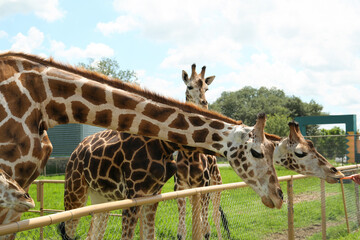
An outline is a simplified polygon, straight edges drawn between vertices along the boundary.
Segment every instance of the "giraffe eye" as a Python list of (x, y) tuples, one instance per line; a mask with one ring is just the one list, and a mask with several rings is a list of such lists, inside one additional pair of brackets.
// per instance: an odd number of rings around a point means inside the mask
[(195, 87), (191, 86), (186, 87), (189, 89), (187, 90), (191, 90)]
[(300, 153), (294, 152), (295, 154), (298, 158), (302, 158), (308, 155), (306, 154), (308, 153), (304, 152)]
[(264, 158), (264, 154), (262, 153), (260, 153), (252, 149), (251, 150), (251, 154), (252, 154), (254, 158), (260, 158), (258, 159), (263, 158)]

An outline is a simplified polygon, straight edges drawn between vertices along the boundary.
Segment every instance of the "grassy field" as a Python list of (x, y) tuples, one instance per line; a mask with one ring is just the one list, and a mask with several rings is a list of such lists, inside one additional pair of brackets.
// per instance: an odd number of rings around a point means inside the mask
[[(279, 239), (280, 234), (286, 234), (287, 224), (287, 206), (285, 203), (281, 210), (275, 209), (269, 209), (262, 205), (258, 197), (253, 190), (249, 189), (228, 190), (222, 193), (222, 200), (221, 204), (227, 216), (232, 239)], [(309, 235), (311, 229), (318, 227), (321, 222), (321, 211), (319, 198), (313, 197), (319, 195), (320, 189), (320, 180), (313, 178), (298, 180), (294, 182), (294, 193), (301, 201), (294, 206), (296, 231), (304, 231), (308, 239), (321, 239), (321, 233), (316, 233)], [(327, 207), (326, 211), (328, 227), (327, 231), (328, 235), (327, 239), (360, 239), (360, 233), (347, 234), (344, 218), (344, 212), (339, 184), (326, 184), (326, 190), (327, 198), (326, 203)], [(168, 201), (159, 204), (156, 221), (156, 227), (157, 239), (176, 239), (177, 223), (177, 208), (176, 201)], [(45, 209), (63, 209), (63, 184), (45, 184)], [(106, 239), (119, 239), (121, 231), (121, 220), (117, 217), (111, 217), (108, 224)], [(230, 167), (220, 167), (223, 183), (229, 183), (241, 181)], [(81, 239), (85, 238), (90, 218), (88, 217), (81, 221), (77, 232)], [(59, 239), (56, 234), (55, 226), (45, 228), (46, 239)], [(187, 212), (187, 222), (188, 234), (187, 238), (191, 240), (191, 208), (188, 203)], [(279, 167), (277, 167), (278, 176), (295, 175), (295, 173)], [(173, 178), (163, 188), (163, 193), (173, 191)], [(25, 213), (22, 219), (26, 219), (39, 216), (37, 213)], [(29, 192), (34, 199), (36, 198), (36, 187), (32, 186)], [(217, 239), (215, 227), (212, 223), (212, 227), (211, 239)], [(45, 179), (64, 179), (64, 176), (52, 176)], [(280, 184), (286, 196), (286, 182)], [(38, 231), (34, 230), (33, 234), (37, 236)], [(226, 232), (223, 230), (222, 236), (226, 236)], [(40, 209), (37, 201), (36, 209)], [(211, 224), (213, 221), (209, 212)], [(350, 189), (351, 186), (344, 186)], [(46, 177), (41, 177), (38, 179), (43, 179)], [(19, 239), (23, 239), (20, 235)]]

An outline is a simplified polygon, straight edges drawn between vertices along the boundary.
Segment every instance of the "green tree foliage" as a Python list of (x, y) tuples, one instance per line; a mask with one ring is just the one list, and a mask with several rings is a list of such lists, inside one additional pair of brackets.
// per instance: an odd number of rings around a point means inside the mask
[(289, 130), (288, 123), (293, 120), (292, 119), (286, 115), (282, 114), (276, 114), (276, 113), (273, 115), (267, 116), (267, 119), (265, 129), (266, 132), (278, 135), (278, 136), (285, 137), (289, 135)]
[[(288, 96), (281, 90), (274, 88), (269, 89), (264, 87), (257, 89), (247, 86), (235, 92), (223, 92), (220, 98), (217, 99), (214, 103), (210, 105), (210, 109), (220, 112), (229, 117), (237, 120), (241, 120), (248, 125), (255, 125), (257, 114), (261, 112), (265, 112), (269, 119), (272, 115), (277, 119), (292, 118), (299, 116), (312, 116), (321, 115), (322, 106), (313, 101), (308, 103), (301, 101), (301, 99), (295, 96)], [(283, 133), (282, 130), (278, 133)]]
[(131, 70), (121, 70), (119, 65), (117, 61), (115, 59), (107, 58), (103, 58), (98, 62), (94, 61), (94, 59), (89, 59), (89, 60), (88, 64), (83, 63), (79, 63), (78, 66), (82, 67), (89, 70), (99, 72), (110, 77), (119, 79), (126, 82), (132, 82), (136, 83), (138, 79), (136, 74), (135, 71)]
[(335, 157), (342, 157), (346, 154), (346, 150), (347, 146), (346, 144), (347, 140), (346, 140), (345, 136), (337, 136), (340, 135), (345, 135), (345, 131), (338, 127), (332, 127), (334, 128), (328, 130), (326, 129), (322, 129), (318, 130), (316, 135), (325, 136), (323, 137), (317, 137), (311, 138), (311, 139), (316, 147), (317, 150), (325, 157), (329, 159), (335, 159)]

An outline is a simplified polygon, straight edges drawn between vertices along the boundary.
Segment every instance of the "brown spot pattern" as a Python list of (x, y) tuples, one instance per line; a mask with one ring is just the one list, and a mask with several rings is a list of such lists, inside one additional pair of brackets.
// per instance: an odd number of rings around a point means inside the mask
[(22, 184), (20, 179), (27, 179), (31, 177), (36, 169), (37, 169), (37, 165), (35, 163), (28, 161), (27, 162), (19, 163), (15, 165), (15, 176), (19, 176), (19, 177), (15, 179), (22, 187), (24, 183), (23, 182)]
[(31, 103), (25, 94), (22, 93), (18, 87), (15, 82), (11, 82), (10, 84), (4, 85), (0, 87), (0, 90), (4, 96), (12, 114), (17, 117), (21, 118), (26, 112), (31, 105)]
[(191, 124), (195, 127), (199, 127), (205, 124), (205, 120), (204, 122), (200, 117), (194, 116), (196, 117), (189, 117), (189, 120)]
[(46, 111), (50, 119), (57, 121), (60, 124), (65, 124), (69, 123), (69, 120), (67, 115), (65, 111), (66, 107), (65, 104), (61, 103), (58, 103), (52, 100), (46, 106)]
[(111, 124), (112, 118), (112, 111), (110, 110), (104, 110), (96, 113), (95, 120), (94, 119), (93, 123), (98, 126), (107, 127)]
[(219, 129), (220, 130), (224, 128), (225, 126), (223, 122), (215, 121), (214, 121), (210, 123), (209, 126), (215, 129)]
[(175, 132), (169, 131), (168, 133), (168, 137), (169, 141), (175, 142), (181, 144), (185, 145), (188, 144), (187, 138), (186, 135)]
[(19, 71), (17, 65), (16, 66), (16, 61), (12, 60), (3, 60), (5, 61), (0, 61), (0, 82), (8, 79), (13, 76)]
[(107, 102), (106, 99), (105, 88), (102, 86), (97, 85), (88, 83), (89, 84), (84, 84), (81, 89), (82, 91), (82, 97), (91, 103), (95, 105), (99, 105), (104, 104)]
[(41, 114), (40, 110), (36, 109), (28, 116), (28, 117), (25, 122), (31, 132), (32, 133), (37, 134), (39, 130), (39, 124), (41, 120)]
[(187, 130), (189, 127), (189, 125), (185, 118), (186, 117), (182, 114), (178, 114), (178, 116), (173, 120), (169, 126), (169, 127), (177, 129)]
[(126, 131), (130, 130), (130, 128), (136, 115), (134, 114), (120, 114), (118, 120), (118, 131)]
[(0, 136), (0, 142), (5, 143), (9, 143), (8, 145), (4, 145), (0, 147), (0, 153), (1, 157), (7, 160), (12, 162), (19, 158), (22, 155), (28, 154), (30, 145), (30, 138), (26, 135), (21, 123), (19, 123), (12, 119), (10, 119), (0, 127), (0, 132), (2, 133)]
[(122, 109), (135, 109), (136, 105), (141, 101), (141, 99), (137, 99), (130, 96), (125, 95), (121, 94), (113, 93), (113, 99), (115, 107)]
[(7, 113), (5, 110), (5, 109), (1, 104), (0, 106), (0, 122), (7, 117), (8, 114)]
[(138, 133), (139, 135), (150, 136), (157, 136), (160, 130), (160, 128), (156, 125), (148, 121), (144, 120), (142, 120), (139, 125)]
[(169, 116), (175, 112), (175, 109), (171, 108), (163, 107), (161, 107), (155, 104), (149, 103), (148, 103), (145, 108), (143, 112), (144, 115), (161, 122), (165, 122), (169, 117)]
[(31, 96), (34, 101), (40, 103), (42, 102), (47, 98), (45, 88), (43, 82), (42, 76), (34, 73), (23, 73), (19, 78), (19, 79), (22, 83), (22, 84), (29, 92)]
[(22, 63), (24, 70), (31, 70), (36, 71), (40, 73), (41, 72), (45, 69), (45, 66), (37, 63), (26, 61), (22, 61)]
[[(212, 140), (215, 141), (220, 141), (224, 139), (219, 135), (220, 134), (215, 133), (212, 135)], [(231, 149), (230, 150), (231, 152)]]
[(206, 129), (199, 130), (195, 130), (193, 134), (192, 133), (192, 137), (194, 141), (199, 143), (201, 142), (205, 142), (207, 135), (208, 137), (209, 131), (209, 130), (205, 128)]
[(74, 102), (73, 101), (71, 106), (74, 119), (80, 123), (86, 123), (87, 121), (87, 117), (90, 110), (86, 105), (81, 102), (77, 101)]
[(223, 146), (223, 145), (218, 143), (214, 143), (213, 145), (212, 143), (212, 147), (218, 150), (219, 150), (224, 147)]
[(75, 94), (76, 86), (75, 84), (61, 81), (60, 80), (52, 79), (49, 78), (48, 83), (49, 81), (49, 86), (52, 93), (53, 97), (61, 97), (65, 99), (74, 95)]

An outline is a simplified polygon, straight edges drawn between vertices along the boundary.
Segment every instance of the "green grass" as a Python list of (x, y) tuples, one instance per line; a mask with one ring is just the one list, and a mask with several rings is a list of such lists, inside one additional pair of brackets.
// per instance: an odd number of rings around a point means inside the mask
[[(287, 227), (287, 204), (283, 205), (282, 209), (270, 209), (265, 207), (261, 202), (257, 194), (252, 190), (248, 188), (224, 191), (222, 194), (222, 200), (221, 204), (227, 216), (233, 239), (268, 239), (273, 233), (286, 231)], [(359, 239), (360, 233), (347, 234), (344, 218), (344, 212), (339, 184), (326, 184), (326, 193), (328, 194), (326, 202), (327, 206), (326, 210), (327, 222), (332, 223), (341, 223), (327, 229), (328, 239)], [(156, 220), (156, 227), (157, 239), (176, 239), (178, 217), (176, 200), (159, 203)], [(315, 224), (321, 224), (321, 207), (319, 199), (313, 199), (295, 204), (294, 208), (295, 216), (295, 228), (305, 228)], [(45, 209), (63, 209), (63, 194), (64, 190), (62, 184), (44, 184), (45, 200)], [(295, 196), (309, 196), (319, 194), (320, 190), (320, 180), (315, 178), (308, 178), (294, 181), (294, 192)], [(105, 238), (106, 239), (119, 239), (121, 235), (121, 219), (117, 217), (110, 217)], [(242, 181), (230, 167), (220, 167), (223, 183), (229, 183)], [(90, 217), (85, 218), (87, 219), (82, 220), (77, 230), (77, 234), (82, 237), (81, 239), (85, 238), (89, 223)], [(187, 203), (187, 228), (188, 232), (187, 239), (191, 239), (191, 208), (189, 203)], [(45, 232), (49, 239), (58, 239), (54, 227), (45, 227)], [(278, 176), (295, 175), (296, 173), (277, 166), (276, 168)], [(217, 237), (211, 214), (212, 210), (211, 204), (209, 216), (212, 230), (211, 235), (211, 239), (217, 239)], [(174, 182), (172, 178), (163, 188), (163, 193), (173, 191)], [(39, 216), (37, 213), (24, 213), (22, 219), (26, 219)], [(36, 200), (36, 186), (32, 185), (29, 191), (30, 195)], [(321, 239), (321, 234), (315, 234), (307, 239)], [(282, 182), (281, 185), (286, 198), (286, 182)], [(53, 176), (46, 179), (64, 179), (64, 176)], [(353, 185), (345, 185), (346, 188), (353, 189)], [(222, 235), (226, 237), (226, 233), (222, 227)], [(36, 201), (36, 209), (39, 209), (39, 203)], [(35, 236), (39, 231), (33, 230)], [(135, 232), (139, 233), (139, 226)], [(38, 179), (45, 179), (43, 176)], [(354, 227), (352, 231), (357, 230)]]

